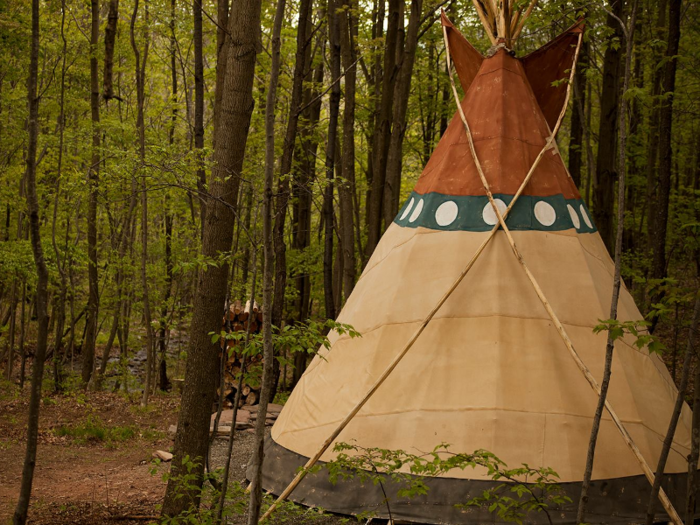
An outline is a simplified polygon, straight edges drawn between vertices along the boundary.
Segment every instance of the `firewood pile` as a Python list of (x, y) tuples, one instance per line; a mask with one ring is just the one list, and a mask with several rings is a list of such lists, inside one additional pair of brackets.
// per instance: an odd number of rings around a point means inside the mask
[[(238, 409), (236, 416), (236, 430), (243, 430), (253, 434), (258, 415), (258, 406), (253, 406), (245, 405)], [(222, 411), (216, 433), (216, 437), (226, 437), (230, 434), (233, 415), (233, 409)], [(277, 418), (283, 407), (277, 404), (269, 403), (266, 411), (265, 422), (265, 426), (272, 426)], [(214, 433), (214, 423), (217, 415), (212, 413), (210, 427), (210, 433)]]
[[(242, 356), (239, 346), (243, 346), (244, 336), (240, 341), (234, 340), (226, 340), (228, 351), (225, 365), (224, 380), (224, 406), (229, 408), (233, 407), (241, 373), (246, 373), (243, 382), (239, 404), (239, 408), (245, 405), (252, 406), (258, 404), (260, 397), (260, 388), (259, 379), (254, 372), (261, 369), (262, 359), (262, 354), (247, 356), (245, 370), (242, 369)], [(260, 332), (262, 327), (262, 310), (257, 302), (253, 302), (252, 309), (249, 300), (244, 305), (238, 300), (231, 303), (229, 310), (223, 319), (223, 329), (227, 332), (240, 332), (243, 337), (250, 321), (251, 336)]]

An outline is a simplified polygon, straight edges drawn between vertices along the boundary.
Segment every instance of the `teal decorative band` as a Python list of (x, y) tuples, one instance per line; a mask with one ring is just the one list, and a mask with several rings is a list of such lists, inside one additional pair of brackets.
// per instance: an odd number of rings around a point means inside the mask
[[(420, 194), (413, 192), (400, 211), (394, 221), (402, 227), (421, 227), (438, 230), (453, 231), (490, 231), (498, 221), (495, 213), (486, 196), (454, 196), (437, 193)], [(591, 233), (597, 231), (585, 203), (580, 199), (566, 199), (561, 194), (547, 197), (521, 195), (506, 219), (506, 223), (511, 230), (561, 231), (574, 228), (580, 233)], [(495, 194), (494, 198), (499, 209), (503, 213), (514, 197), (510, 195)]]

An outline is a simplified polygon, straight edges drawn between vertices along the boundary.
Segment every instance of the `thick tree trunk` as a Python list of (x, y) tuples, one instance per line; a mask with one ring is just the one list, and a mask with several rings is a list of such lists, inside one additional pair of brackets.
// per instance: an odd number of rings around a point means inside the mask
[(356, 47), (358, 30), (357, 19), (354, 11), (356, 7), (351, 0), (344, 0), (340, 23), (341, 35), (341, 52), (344, 71), (345, 89), (343, 121), (342, 174), (342, 179), (338, 185), (338, 189), (340, 204), (340, 248), (342, 252), (343, 263), (342, 286), (342, 296), (346, 301), (354, 288), (356, 276), (354, 208), (355, 192), (355, 101), (357, 73), (356, 62), (357, 58)]
[[(234, 211), (240, 183), (240, 178), (254, 101), (252, 94), (256, 57), (260, 47), (260, 22), (261, 0), (241, 0), (233, 4), (228, 26), (226, 77), (223, 85), (217, 134), (217, 143), (222, 146), (214, 149), (214, 160), (202, 249), (204, 258), (215, 258), (231, 249), (233, 235)], [(187, 365), (174, 448), (174, 457), (163, 506), (163, 515), (173, 516), (198, 503), (198, 491), (189, 490), (181, 485), (179, 478), (183, 460), (187, 455), (197, 466), (192, 472), (198, 476), (195, 485), (201, 487), (204, 459), (207, 452), (211, 408), (214, 400), (219, 364), (217, 345), (212, 343), (209, 333), (220, 331), (221, 310), (225, 302), (227, 286), (228, 264), (215, 267), (208, 267), (200, 272), (198, 285), (194, 300)]]
[(277, 89), (279, 80), (281, 36), (282, 24), (284, 17), (286, 0), (277, 0), (271, 43), (272, 60), (269, 84), (266, 101), (265, 116), (266, 145), (263, 208), (263, 242), (264, 260), (263, 283), (263, 367), (262, 382), (255, 429), (255, 446), (251, 460), (253, 468), (247, 521), (247, 525), (258, 525), (262, 500), (262, 469), (264, 461), (264, 445), (267, 408), (274, 379), (273, 367), (274, 356), (272, 338), (272, 311), (274, 268), (273, 224), (272, 218), (273, 204), (272, 196), (275, 158), (275, 110)]
[[(594, 186), (593, 205), (593, 214), (596, 225), (603, 240), (609, 251), (614, 251), (614, 187), (617, 174), (615, 164), (616, 155), (618, 110), (620, 95), (620, 86), (619, 81), (620, 73), (621, 51), (618, 46), (608, 45), (604, 57), (604, 63), (600, 110), (598, 153), (596, 168), (596, 180)], [(622, 41), (623, 35), (618, 20), (611, 14), (607, 15), (607, 25), (612, 33), (612, 37)], [(612, 13), (621, 20), (623, 14), (624, 0), (609, 0)]]
[(421, 20), (423, 0), (411, 0), (411, 11), (407, 30), (405, 36), (403, 49), (397, 64), (397, 74), (394, 86), (392, 126), (387, 159), (383, 209), (385, 229), (389, 226), (398, 212), (401, 186), (401, 173), (403, 154), (402, 150), (404, 137), (406, 132), (406, 118), (411, 82)]
[(36, 171), (36, 157), (39, 128), (39, 99), (37, 91), (39, 52), (39, 0), (32, 0), (32, 23), (29, 72), (27, 85), (28, 89), (28, 135), (26, 161), (26, 189), (31, 243), (37, 274), (36, 294), (37, 298), (37, 321), (38, 325), (37, 344), (33, 365), (27, 429), (27, 444), (19, 496), (13, 519), (14, 525), (22, 525), (26, 524), (36, 460), (40, 402), (48, 333), (48, 271), (44, 257), (40, 234), (39, 204), (37, 194)]
[(92, 376), (94, 367), (95, 345), (97, 334), (97, 320), (99, 305), (99, 287), (97, 261), (97, 205), (100, 161), (100, 121), (99, 106), (100, 102), (97, 48), (99, 39), (100, 13), (99, 0), (91, 0), (91, 36), (90, 45), (91, 51), (90, 60), (91, 96), (90, 101), (92, 125), (92, 153), (88, 182), (89, 190), (87, 224), (88, 258), (88, 280), (89, 286), (88, 307), (85, 339), (82, 346), (82, 380), (83, 384), (86, 388)]

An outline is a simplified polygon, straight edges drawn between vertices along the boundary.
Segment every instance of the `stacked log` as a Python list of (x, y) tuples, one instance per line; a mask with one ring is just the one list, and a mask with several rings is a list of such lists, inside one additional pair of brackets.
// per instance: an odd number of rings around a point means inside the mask
[[(262, 359), (262, 354), (252, 355), (247, 355), (245, 371), (242, 367), (241, 347), (243, 343), (235, 340), (226, 340), (227, 352), (224, 375), (224, 386), (225, 406), (232, 408), (234, 403), (241, 373), (247, 375), (243, 382), (239, 404), (239, 408), (244, 405), (255, 405), (259, 402), (261, 386), (253, 378), (251, 372), (261, 369)], [(259, 333), (262, 327), (262, 311), (258, 303), (254, 302), (251, 309), (250, 300), (243, 305), (241, 301), (237, 300), (230, 304), (229, 310), (223, 318), (222, 329), (228, 333), (237, 332), (244, 334), (250, 321), (251, 335)]]

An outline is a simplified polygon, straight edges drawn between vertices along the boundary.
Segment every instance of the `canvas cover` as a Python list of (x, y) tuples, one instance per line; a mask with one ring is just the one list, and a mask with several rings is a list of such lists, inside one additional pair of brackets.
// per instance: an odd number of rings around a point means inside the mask
[[(364, 446), (427, 452), (444, 442), (456, 453), (487, 449), (511, 466), (553, 467), (575, 500), (583, 475), (590, 431), (597, 398), (570, 355), (514, 255), (504, 233), (499, 230), (471, 270), (394, 371), (336, 440)], [(497, 221), (477, 173), (460, 117), (454, 116), (415, 187), (377, 247), (338, 319), (362, 333), (361, 339), (331, 334), (331, 350), (321, 349), (297, 385), (271, 432), (263, 486), (278, 493), (370, 388), (464, 268)], [(568, 77), (581, 31), (577, 25), (538, 51), (520, 60), (504, 49), (485, 59), (443, 18), (465, 97), (461, 103), (473, 133), (475, 148), (499, 207), (505, 210), (549, 136), (566, 99), (566, 84), (554, 81)], [(518, 247), (584, 361), (599, 382), (602, 378), (607, 333), (593, 334), (593, 328), (609, 316), (614, 265), (556, 148), (547, 152), (506, 221)], [(655, 467), (678, 391), (660, 358), (634, 346), (627, 337), (616, 342), (609, 399), (649, 464)], [(592, 515), (602, 523), (630, 523), (644, 515), (649, 488), (639, 465), (606, 413), (601, 425), (593, 477)], [(434, 498), (396, 505), (393, 517), (432, 523), (484, 523), (485, 517), (454, 511), (471, 488), (489, 486), (485, 471), (455, 470), (440, 480)], [(384, 507), (369, 487), (334, 488), (319, 474), (304, 480), (291, 499), (346, 513), (358, 513), (372, 506), (381, 515)], [(691, 411), (684, 405), (665, 472), (678, 475), (686, 471), (690, 442)], [(643, 319), (630, 294), (622, 287), (618, 318), (624, 321)], [(576, 508), (562, 511), (556, 522), (573, 523)], [(335, 457), (331, 447), (321, 459), (325, 462)], [(671, 490), (671, 497), (682, 498), (681, 489)], [(677, 476), (666, 481), (684, 487)], [(619, 497), (607, 497), (613, 488)]]

